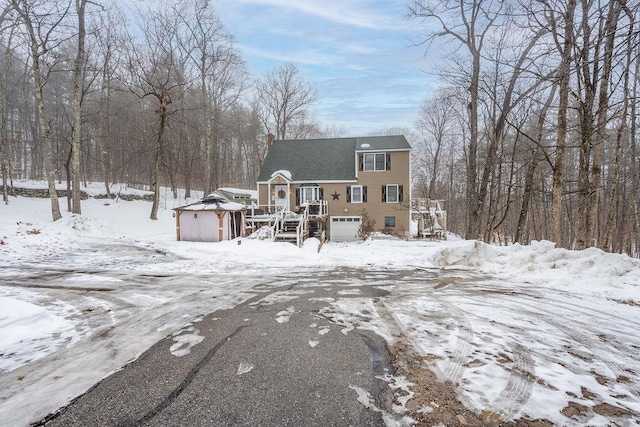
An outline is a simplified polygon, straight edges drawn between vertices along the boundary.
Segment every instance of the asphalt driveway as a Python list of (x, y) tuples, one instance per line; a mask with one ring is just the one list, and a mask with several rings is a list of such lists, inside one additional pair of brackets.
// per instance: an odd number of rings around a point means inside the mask
[[(150, 425), (176, 426), (193, 425), (227, 426), (249, 425), (274, 426), (384, 425), (383, 415), (390, 412), (393, 396), (382, 376), (393, 373), (385, 341), (373, 333), (357, 330), (346, 333), (319, 313), (329, 300), (339, 297), (344, 298), (344, 286), (322, 285), (303, 298), (282, 297), (283, 292), (290, 295), (295, 284), (267, 292), (230, 310), (214, 312), (184, 330), (199, 337), (202, 341), (182, 352), (175, 351), (177, 333), (157, 343), (139, 358), (104, 380), (64, 408), (42, 420), (38, 425), (51, 426), (127, 426)], [(387, 291), (369, 286), (361, 286), (353, 293), (359, 297), (375, 299), (386, 295)]]

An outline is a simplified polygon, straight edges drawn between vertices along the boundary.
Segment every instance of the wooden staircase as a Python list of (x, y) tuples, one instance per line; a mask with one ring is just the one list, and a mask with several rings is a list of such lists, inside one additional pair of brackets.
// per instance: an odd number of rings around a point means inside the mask
[(291, 212), (278, 212), (274, 226), (273, 241), (283, 241), (293, 243), (300, 247), (307, 236), (307, 219), (305, 214), (298, 214)]

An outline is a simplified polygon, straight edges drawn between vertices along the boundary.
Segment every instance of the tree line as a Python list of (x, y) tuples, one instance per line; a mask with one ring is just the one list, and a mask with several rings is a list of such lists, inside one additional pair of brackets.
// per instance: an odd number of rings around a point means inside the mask
[[(413, 147), (413, 196), (446, 199), (450, 230), (469, 238), (505, 243), (549, 239), (566, 248), (598, 247), (610, 251), (638, 254), (640, 165), (636, 146), (640, 51), (638, 19), (639, 1), (625, 0), (409, 0), (408, 17), (425, 35), (418, 41), (428, 54), (438, 55), (439, 66), (429, 71), (438, 77), (438, 90), (423, 101), (414, 129), (392, 129), (406, 134)], [(156, 218), (160, 185), (207, 192), (226, 185), (253, 188), (266, 150), (267, 134), (274, 134), (277, 140), (342, 135), (342, 128), (324, 128), (314, 119), (312, 107), (319, 97), (318, 91), (302, 79), (296, 65), (287, 63), (261, 76), (251, 76), (233, 39), (208, 0), (178, 0), (166, 8), (147, 1), (139, 9), (123, 11), (115, 2), (80, 0), (0, 0), (0, 169), (6, 201), (7, 181), (13, 178), (47, 179), (54, 220), (60, 217), (54, 181), (67, 181), (71, 195), (68, 210), (81, 214), (79, 191), (83, 181), (103, 181), (107, 192), (113, 182), (147, 185), (155, 192), (151, 218)]]
[(67, 181), (70, 193), (68, 210), (81, 214), (80, 186), (89, 181), (104, 182), (107, 195), (113, 182), (146, 185), (155, 192), (151, 218), (156, 220), (160, 185), (170, 186), (175, 195), (178, 188), (184, 188), (188, 198), (193, 188), (208, 193), (224, 185), (253, 188), (266, 148), (266, 135), (272, 133), (279, 139), (318, 136), (324, 134), (310, 110), (318, 98), (317, 90), (302, 79), (296, 64), (287, 63), (259, 77), (250, 76), (231, 34), (227, 31), (208, 0), (182, 0), (161, 5), (147, 2), (138, 9), (125, 11), (115, 2), (80, 0), (1, 0), (0, 5), (0, 163), (5, 201), (9, 181), (14, 178), (47, 179), (54, 221), (61, 216), (55, 189), (55, 181)]
[(414, 0), (409, 4), (410, 17), (425, 29), (421, 42), (428, 49), (446, 51), (446, 57), (436, 71), (440, 84), (438, 92), (424, 101), (417, 124), (419, 152), (415, 162), (416, 194), (448, 199), (449, 225), (466, 237), (490, 241), (527, 243), (532, 240), (548, 239), (563, 247), (578, 249), (597, 247), (610, 251), (638, 254), (638, 205), (640, 180), (637, 141), (640, 52), (639, 2), (624, 0), (527, 0), (523, 1), (467, 0)]

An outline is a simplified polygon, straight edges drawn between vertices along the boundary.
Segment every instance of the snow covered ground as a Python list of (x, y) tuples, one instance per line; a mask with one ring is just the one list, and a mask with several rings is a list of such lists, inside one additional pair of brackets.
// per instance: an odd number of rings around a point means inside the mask
[[(327, 243), (318, 252), (318, 242), (310, 238), (301, 249), (289, 244), (247, 239), (217, 243), (176, 242), (171, 208), (184, 204), (189, 200), (172, 200), (165, 191), (158, 221), (148, 220), (151, 203), (90, 199), (82, 202), (83, 216), (64, 215), (63, 219), (52, 224), (48, 199), (13, 198), (0, 208), (0, 425), (27, 425), (63, 405), (143, 352), (158, 340), (180, 330), (185, 331), (203, 315), (235, 305), (280, 284), (274, 278), (286, 271), (299, 274), (351, 268), (373, 271), (412, 271), (385, 285), (390, 294), (378, 303), (354, 295), (328, 302), (325, 315), (344, 327), (345, 334), (352, 328), (369, 328), (393, 343), (399, 339), (406, 340), (441, 379), (456, 383), (459, 397), (470, 409), (497, 413), (505, 420), (521, 418), (545, 419), (559, 425), (634, 425), (640, 421), (640, 261), (594, 249), (577, 252), (556, 248), (549, 242), (497, 247), (473, 241), (417, 242), (379, 240), (357, 243)], [(176, 358), (198, 343), (197, 335), (176, 334)], [(87, 189), (90, 195), (103, 192), (98, 184)]]

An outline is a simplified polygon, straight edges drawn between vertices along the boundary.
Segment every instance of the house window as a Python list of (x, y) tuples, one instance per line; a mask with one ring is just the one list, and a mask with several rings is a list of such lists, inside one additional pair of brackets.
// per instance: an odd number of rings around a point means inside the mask
[(322, 187), (300, 187), (298, 190), (298, 199), (296, 204), (300, 205), (311, 202), (322, 200), (323, 194)]
[(403, 200), (403, 185), (395, 184), (382, 185), (382, 203), (401, 203)]
[(363, 191), (362, 186), (351, 186), (351, 203), (362, 203), (363, 201)]
[(383, 171), (387, 170), (387, 157), (388, 157), (386, 153), (367, 153), (363, 155), (363, 171)]
[(398, 185), (393, 184), (391, 185), (387, 185), (386, 192), (386, 202), (389, 203), (398, 203)]
[(385, 216), (384, 219), (385, 224), (385, 228), (395, 228), (396, 224), (396, 217), (394, 216)]
[(357, 185), (353, 186), (346, 186), (346, 199), (347, 203), (367, 203), (367, 186)]

